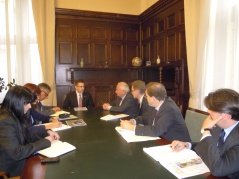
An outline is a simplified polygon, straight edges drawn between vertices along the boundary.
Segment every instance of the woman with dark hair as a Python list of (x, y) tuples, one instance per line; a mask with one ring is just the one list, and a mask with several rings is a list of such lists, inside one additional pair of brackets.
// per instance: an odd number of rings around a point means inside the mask
[(45, 148), (50, 147), (52, 142), (59, 139), (59, 136), (56, 132), (44, 130), (29, 130), (28, 123), (29, 119), (27, 117), (26, 113), (31, 107), (31, 103), (34, 98), (33, 94), (27, 89), (21, 86), (15, 86), (9, 89), (3, 101), (0, 112), (0, 171), (9, 172), (10, 177), (17, 176), (21, 175), (23, 169), (26, 161), (26, 158), (38, 151)]
[[(28, 113), (30, 121), (28, 122), (32, 125), (34, 125), (42, 123), (48, 123), (48, 124), (45, 125), (46, 129), (56, 128), (62, 125), (61, 124), (58, 120), (55, 120), (55, 119), (48, 116), (46, 116), (42, 114), (35, 110), (35, 106), (39, 96), (41, 92), (41, 89), (36, 85), (32, 83), (27, 83), (23, 86), (25, 87), (31, 91), (33, 95), (33, 99), (32, 104), (31, 102), (32, 107), (29, 111)], [(49, 123), (50, 122), (54, 122), (53, 123)]]

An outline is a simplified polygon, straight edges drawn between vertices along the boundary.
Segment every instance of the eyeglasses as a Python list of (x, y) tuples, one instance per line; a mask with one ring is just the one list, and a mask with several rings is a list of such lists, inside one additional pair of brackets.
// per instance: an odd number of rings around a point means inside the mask
[(46, 97), (50, 94), (47, 93), (43, 90), (40, 91), (44, 92), (44, 93)]

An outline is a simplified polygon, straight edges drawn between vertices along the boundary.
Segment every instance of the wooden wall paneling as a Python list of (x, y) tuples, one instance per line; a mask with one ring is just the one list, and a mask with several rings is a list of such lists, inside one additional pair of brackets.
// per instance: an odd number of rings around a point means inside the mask
[(110, 66), (124, 66), (124, 58), (123, 45), (120, 43), (111, 43), (110, 48)]
[(104, 66), (106, 61), (110, 64), (112, 63), (108, 60), (111, 60), (106, 57), (108, 57), (107, 54), (107, 44), (105, 43), (95, 43), (93, 44), (94, 50), (95, 66), (99, 67), (103, 67)]
[(77, 26), (77, 31), (76, 38), (81, 40), (82, 39), (90, 39), (91, 35), (91, 28), (86, 26)]
[(172, 34), (168, 34), (167, 38), (167, 42), (166, 47), (167, 45), (167, 50), (166, 61), (168, 62), (172, 61), (176, 61), (177, 57), (176, 59), (176, 46), (177, 48), (176, 41), (176, 34), (174, 31)]
[(126, 39), (129, 43), (129, 41), (138, 42), (139, 40), (139, 30), (135, 29), (133, 29), (129, 28), (131, 29), (126, 29)]
[(95, 64), (93, 63), (92, 65), (91, 59), (91, 55), (90, 57), (91, 51), (91, 44), (86, 42), (87, 43), (83, 43), (77, 42), (77, 65), (80, 66), (80, 63), (82, 59), (84, 63), (84, 67), (92, 66)]
[(58, 50), (59, 64), (73, 64), (73, 53), (72, 55), (73, 51), (73, 44), (70, 42), (59, 42), (58, 45)]
[(164, 62), (166, 62), (166, 54), (165, 56), (166, 53), (165, 52), (167, 48), (166, 47), (166, 40), (164, 39), (166, 39), (163, 35), (161, 38), (160, 36), (157, 40), (157, 51), (161, 61), (161, 63)]
[(128, 66), (132, 66), (132, 59), (135, 57), (140, 57), (139, 52), (139, 45), (137, 44), (127, 44), (126, 47), (126, 61), (127, 59), (126, 65)]

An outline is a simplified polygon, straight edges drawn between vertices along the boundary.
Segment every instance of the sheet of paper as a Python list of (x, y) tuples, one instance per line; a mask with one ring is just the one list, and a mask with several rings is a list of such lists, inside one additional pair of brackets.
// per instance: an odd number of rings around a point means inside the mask
[(85, 107), (76, 107), (75, 106), (74, 111), (86, 111), (89, 110)]
[(72, 127), (64, 124), (62, 124), (61, 127), (55, 128), (50, 129), (53, 131), (59, 131), (69, 129)]
[(66, 114), (64, 113), (71, 114), (69, 112), (61, 110), (62, 111), (57, 111), (57, 112), (49, 116), (56, 117), (57, 117), (61, 114)]
[(38, 151), (38, 153), (47, 157), (56, 157), (64, 154), (76, 149), (76, 147), (66, 142), (63, 142), (58, 140), (57, 142), (57, 140), (53, 142), (50, 147), (42, 150)]
[(109, 114), (107, 115), (100, 118), (100, 119), (108, 121), (106, 120), (110, 120), (123, 118), (128, 116), (130, 116), (126, 114), (122, 114), (114, 115)]
[(116, 130), (128, 143), (133, 142), (139, 142), (151, 140), (156, 140), (161, 138), (158, 137), (142, 136), (138, 136), (134, 134), (136, 133), (134, 131), (122, 129), (120, 126), (118, 126), (115, 128)]
[(171, 145), (166, 145), (162, 146), (159, 146), (147, 148), (143, 148), (144, 151), (153, 158), (157, 161), (158, 161), (168, 170), (178, 178), (185, 178), (205, 173), (210, 172), (208, 168), (201, 159), (194, 151), (187, 149), (185, 149), (179, 152), (173, 152), (170, 146)]

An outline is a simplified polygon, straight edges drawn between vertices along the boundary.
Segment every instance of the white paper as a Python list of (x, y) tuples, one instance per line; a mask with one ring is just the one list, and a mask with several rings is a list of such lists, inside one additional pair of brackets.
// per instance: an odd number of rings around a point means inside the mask
[(74, 111), (86, 111), (89, 110), (85, 107), (76, 107), (75, 106)]
[(113, 115), (109, 114), (109, 115), (104, 116), (99, 119), (106, 120), (106, 121), (109, 120), (118, 119), (123, 118), (128, 116), (130, 115), (124, 114)]
[(62, 111), (57, 111), (57, 112), (49, 116), (56, 117), (57, 117), (61, 114), (66, 114), (64, 113), (71, 114), (69, 112), (61, 110)]
[(61, 127), (55, 128), (50, 129), (53, 131), (59, 131), (67, 129), (70, 129), (72, 127), (64, 124), (62, 124)]
[(156, 140), (161, 138), (158, 137), (142, 136), (138, 136), (134, 134), (136, 133), (134, 131), (122, 129), (120, 126), (118, 126), (115, 128), (117, 131), (128, 143), (133, 142), (139, 142), (151, 140)]
[(62, 142), (62, 141), (57, 140), (53, 142), (50, 147), (42, 150), (38, 151), (38, 153), (47, 157), (56, 157), (71, 151), (76, 149), (76, 147), (66, 142)]
[(144, 151), (153, 158), (157, 161), (159, 162), (168, 170), (178, 178), (184, 178), (201, 174), (205, 173), (210, 172), (208, 168), (201, 159), (194, 151), (187, 149), (177, 152), (173, 152), (170, 146), (171, 145), (166, 145), (162, 146), (159, 146), (147, 148), (143, 148)]

